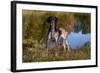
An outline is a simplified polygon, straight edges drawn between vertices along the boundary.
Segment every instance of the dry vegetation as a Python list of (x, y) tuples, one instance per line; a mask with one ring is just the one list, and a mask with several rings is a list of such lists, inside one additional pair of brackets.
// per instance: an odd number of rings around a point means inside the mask
[[(90, 54), (91, 56), (90, 52), (90, 48), (75, 49), (71, 50), (70, 52), (66, 51), (67, 52), (63, 51), (63, 49), (56, 50), (52, 49), (46, 50), (48, 49), (44, 49), (40, 48), (42, 49), (27, 48), (27, 49), (23, 51), (23, 62), (36, 62), (51, 61), (56, 61), (71, 60), (83, 60), (90, 59)], [(57, 56), (56, 54), (57, 52)]]

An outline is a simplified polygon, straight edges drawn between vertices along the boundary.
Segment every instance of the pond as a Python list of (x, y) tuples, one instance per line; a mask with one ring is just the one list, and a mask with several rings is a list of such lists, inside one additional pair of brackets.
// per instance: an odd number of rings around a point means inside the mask
[(90, 44), (91, 40), (91, 34), (90, 33), (84, 34), (83, 35), (81, 30), (80, 32), (76, 33), (77, 32), (71, 32), (68, 36), (67, 41), (69, 42), (69, 46), (73, 49), (77, 49), (82, 48), (85, 44), (89, 42)]

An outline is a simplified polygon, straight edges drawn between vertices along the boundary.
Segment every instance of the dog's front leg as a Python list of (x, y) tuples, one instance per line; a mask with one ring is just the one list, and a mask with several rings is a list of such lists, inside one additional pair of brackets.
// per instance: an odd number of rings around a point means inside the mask
[(68, 41), (66, 41), (67, 47), (68, 47), (68, 51), (70, 51), (70, 49)]
[(66, 51), (66, 42), (67, 41), (63, 40), (63, 45), (65, 53)]

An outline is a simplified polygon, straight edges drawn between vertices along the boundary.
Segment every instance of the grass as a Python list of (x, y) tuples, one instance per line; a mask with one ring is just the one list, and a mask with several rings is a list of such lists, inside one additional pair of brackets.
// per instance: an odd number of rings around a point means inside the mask
[(39, 49), (33, 48), (28, 48), (24, 50), (23, 51), (23, 62), (40, 62), (53, 61), (57, 61), (72, 60), (83, 60), (90, 59), (91, 55), (90, 50), (90, 48), (86, 48), (76, 49), (71, 49), (70, 51), (66, 51), (66, 52), (62, 49), (64, 48), (58, 49), (60, 50), (48, 49), (48, 50), (45, 48), (37, 48)]

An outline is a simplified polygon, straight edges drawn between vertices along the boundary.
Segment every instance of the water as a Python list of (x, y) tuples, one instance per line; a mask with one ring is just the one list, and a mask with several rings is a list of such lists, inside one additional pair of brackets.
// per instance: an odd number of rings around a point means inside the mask
[(73, 32), (71, 32), (68, 36), (67, 41), (69, 42), (69, 46), (73, 49), (78, 49), (84, 46), (85, 43), (90, 42), (91, 42), (91, 37), (90, 33), (86, 34), (82, 34), (82, 31), (81, 31), (77, 33)]

